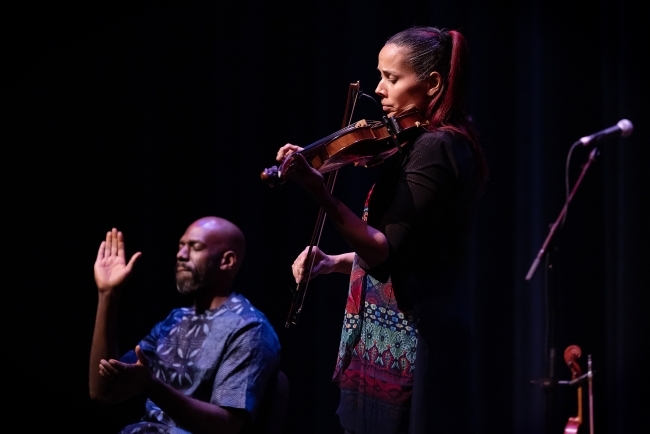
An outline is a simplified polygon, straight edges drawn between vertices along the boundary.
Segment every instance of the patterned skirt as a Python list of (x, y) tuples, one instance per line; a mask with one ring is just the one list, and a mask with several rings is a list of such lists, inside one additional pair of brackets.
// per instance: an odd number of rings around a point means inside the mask
[(417, 345), (417, 323), (411, 315), (398, 309), (391, 282), (381, 283), (364, 272), (358, 265), (357, 257), (355, 257), (351, 277), (338, 357), (333, 379), (341, 390), (341, 400), (337, 412), (344, 430), (353, 433), (383, 433), (390, 434), (407, 432)]

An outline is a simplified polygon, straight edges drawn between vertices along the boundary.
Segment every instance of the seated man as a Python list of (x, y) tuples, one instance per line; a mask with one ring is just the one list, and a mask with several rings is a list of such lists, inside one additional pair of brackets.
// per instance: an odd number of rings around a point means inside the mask
[(244, 257), (245, 241), (242, 233), (232, 222), (216, 217), (204, 217), (191, 224), (180, 239), (176, 268), (177, 290), (193, 299), (193, 307), (173, 309), (166, 319), (158, 323), (138, 345), (119, 359), (116, 338), (119, 294), (141, 252), (135, 253), (126, 263), (123, 234), (115, 229), (107, 233), (106, 238), (100, 245), (94, 269), (99, 298), (90, 359), (89, 387), (91, 399), (109, 402), (117, 402), (138, 394), (147, 396), (145, 414), (140, 422), (125, 427), (121, 433), (238, 433), (250, 430), (269, 379), (276, 374), (279, 365), (280, 347), (276, 333), (263, 314), (252, 306), (246, 298), (233, 292), (232, 284)]

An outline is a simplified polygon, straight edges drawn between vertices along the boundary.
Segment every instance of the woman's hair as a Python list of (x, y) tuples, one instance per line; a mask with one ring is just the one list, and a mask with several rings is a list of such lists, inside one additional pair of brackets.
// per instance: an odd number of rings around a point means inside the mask
[(440, 73), (442, 79), (441, 90), (430, 102), (425, 117), (429, 122), (429, 130), (447, 130), (462, 134), (469, 141), (476, 159), (478, 170), (478, 189), (482, 189), (488, 177), (488, 169), (471, 116), (465, 111), (465, 99), (468, 77), (468, 50), (465, 38), (458, 32), (453, 30), (439, 29), (435, 27), (413, 27), (400, 32), (389, 38), (385, 44), (393, 44), (400, 47), (407, 67), (411, 68), (420, 80), (426, 79), (433, 71)]

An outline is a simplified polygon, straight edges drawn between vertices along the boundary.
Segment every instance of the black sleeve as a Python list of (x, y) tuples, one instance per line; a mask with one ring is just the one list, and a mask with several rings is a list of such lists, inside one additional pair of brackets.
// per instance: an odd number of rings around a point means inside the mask
[(443, 215), (458, 188), (460, 174), (454, 153), (468, 154), (469, 148), (465, 141), (445, 132), (424, 133), (406, 150), (396, 170), (396, 175), (382, 183), (378, 182), (369, 203), (369, 224), (385, 234), (389, 243), (389, 257), (387, 261), (373, 268), (368, 268), (361, 264), (369, 274), (381, 281), (386, 281), (390, 275), (395, 264), (406, 261), (417, 249), (436, 248), (436, 246), (426, 246), (426, 240), (431, 240), (430, 233), (444, 220)]

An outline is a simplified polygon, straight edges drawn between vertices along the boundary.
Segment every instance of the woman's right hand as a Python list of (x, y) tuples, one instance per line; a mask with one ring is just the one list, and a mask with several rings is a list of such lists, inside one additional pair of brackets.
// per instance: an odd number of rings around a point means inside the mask
[[(320, 274), (326, 274), (332, 272), (335, 265), (335, 262), (331, 256), (326, 254), (317, 247), (313, 245), (311, 255), (314, 260), (313, 263), (313, 268), (309, 277), (310, 280)], [(292, 266), (292, 272), (296, 282), (299, 283), (307, 280), (309, 272), (308, 260), (307, 255), (309, 247), (306, 247), (295, 260)]]

